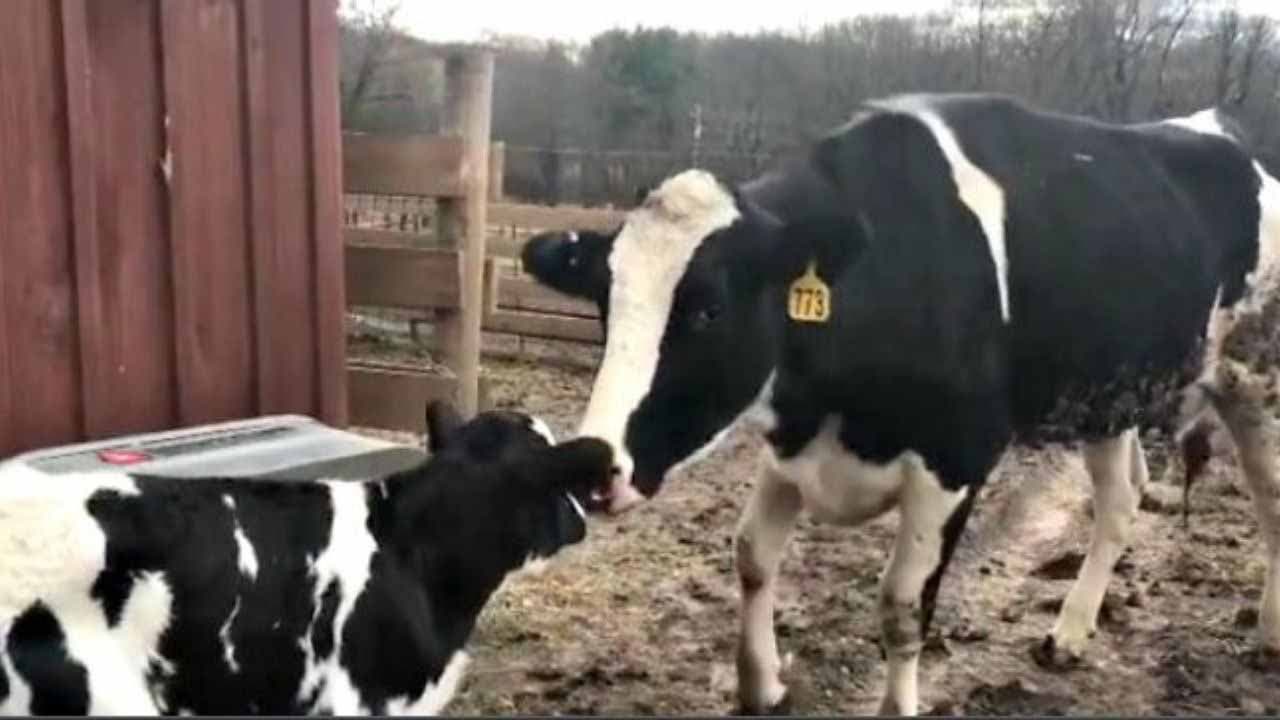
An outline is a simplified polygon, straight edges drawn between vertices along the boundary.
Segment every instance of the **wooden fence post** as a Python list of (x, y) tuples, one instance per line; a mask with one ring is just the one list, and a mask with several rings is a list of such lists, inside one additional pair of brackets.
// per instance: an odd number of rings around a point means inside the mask
[(464, 196), (459, 199), (439, 199), (437, 235), (442, 247), (462, 249), (459, 310), (440, 312), (436, 328), (440, 336), (446, 364), (455, 372), (458, 383), (457, 402), (464, 417), (472, 417), (479, 410), (479, 359), (484, 306), (483, 277), (484, 273), (492, 94), (494, 61), (491, 51), (461, 50), (448, 53), (445, 63), (445, 110), (441, 134), (461, 137), (463, 144)]
[(505, 159), (505, 143), (501, 141), (491, 143), (490, 150), (488, 176), (488, 198), (490, 202), (501, 202), (504, 193)]

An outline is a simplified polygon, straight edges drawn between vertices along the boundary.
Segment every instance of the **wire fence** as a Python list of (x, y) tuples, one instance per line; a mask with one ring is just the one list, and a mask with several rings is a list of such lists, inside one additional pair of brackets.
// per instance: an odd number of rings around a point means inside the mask
[(732, 153), (719, 151), (665, 150), (601, 150), (574, 148), (545, 148), (507, 144), (504, 179), (504, 194), (522, 201), (553, 205), (565, 203), (590, 206), (632, 207), (640, 201), (649, 189), (671, 175), (695, 165), (713, 172), (729, 181), (745, 180), (765, 170), (777, 155), (772, 153)]

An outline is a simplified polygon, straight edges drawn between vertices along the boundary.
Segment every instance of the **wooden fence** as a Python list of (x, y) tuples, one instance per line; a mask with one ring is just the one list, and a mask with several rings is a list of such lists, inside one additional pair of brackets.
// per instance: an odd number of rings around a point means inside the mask
[(485, 255), (493, 57), (489, 51), (445, 50), (446, 103), (444, 128), (441, 136), (395, 136), (346, 133), (343, 139), (343, 182), (347, 192), (371, 195), (409, 195), (435, 198), (436, 247), (414, 247), (387, 241), (383, 231), (356, 228), (345, 230), (347, 303), (352, 306), (394, 307), (425, 313), (431, 316), (442, 339), (444, 359), (455, 377), (441, 377), (409, 368), (353, 361), (349, 365), (351, 421), (355, 424), (398, 429), (421, 429), (424, 403), (432, 397), (452, 397), (466, 416), (481, 409), (479, 365), (482, 317), (491, 304), (485, 287), (492, 287), (493, 270)]
[(5, 0), (0, 28), (0, 455), (46, 445), (277, 412), (304, 412), (341, 426), (346, 420), (338, 99), (336, 0)]
[[(546, 230), (583, 229), (609, 230), (617, 227), (624, 215), (623, 210), (565, 205), (551, 206), (491, 200), (488, 206), (486, 252), (492, 256), (516, 258), (523, 243), (532, 234)], [(427, 247), (436, 245), (435, 217), (436, 204), (433, 198), (415, 196), (349, 194), (344, 197), (344, 225), (349, 228), (392, 231), (403, 235), (397, 242)]]
[[(588, 229), (611, 230), (621, 223), (624, 213), (618, 210), (574, 207), (553, 207), (512, 203), (490, 203), (487, 212), (489, 261), (482, 329), (487, 332), (541, 339), (599, 343), (602, 338), (595, 304), (569, 297), (541, 285), (521, 270), (518, 258), (523, 243), (534, 234), (547, 231)], [(423, 283), (423, 273), (432, 273), (426, 284), (438, 289), (432, 293), (450, 297), (458, 285), (451, 267), (421, 260), (410, 270), (406, 258), (420, 257), (411, 247), (434, 247), (434, 206), (413, 198), (373, 198), (366, 196), (347, 196), (348, 226), (345, 232), (350, 244), (403, 248), (405, 261), (400, 268), (382, 270), (366, 265), (358, 281), (361, 287)], [(402, 303), (393, 303), (386, 299), (353, 304), (414, 309)], [(420, 311), (410, 324), (431, 322), (430, 313)], [(352, 261), (361, 262), (348, 250), (349, 275)], [(415, 306), (425, 310), (425, 303)]]

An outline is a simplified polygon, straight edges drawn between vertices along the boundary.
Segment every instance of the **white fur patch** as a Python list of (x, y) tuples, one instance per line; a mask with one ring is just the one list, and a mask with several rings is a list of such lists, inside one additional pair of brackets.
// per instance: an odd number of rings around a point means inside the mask
[(240, 610), (241, 604), (240, 598), (236, 597), (233, 607), (226, 620), (222, 626), (219, 633), (219, 638), (223, 645), (223, 656), (229, 670), (232, 674), (238, 674), (241, 669), (235, 657), (235, 647), (230, 635), (232, 626)]
[(586, 511), (577, 499), (570, 493), (566, 493), (566, 497), (578, 516), (585, 521), (586, 519)]
[(1002, 318), (1007, 324), (1011, 316), (1008, 285), (1008, 260), (1005, 233), (1006, 208), (1004, 192), (998, 183), (965, 155), (954, 133), (940, 116), (921, 101), (907, 98), (876, 104), (882, 107), (911, 115), (925, 124), (936, 140), (951, 168), (961, 201), (968, 207), (982, 227), (996, 273)]
[[(159, 573), (146, 574), (133, 583), (116, 628), (109, 628), (103, 607), (91, 594), (92, 586), (105, 566), (106, 536), (87, 508), (88, 499), (101, 490), (136, 496), (137, 488), (130, 476), (115, 472), (73, 473), (53, 478), (22, 465), (6, 464), (0, 471), (0, 628), (7, 628), (15, 618), (39, 600), (55, 616), (64, 635), (68, 656), (88, 669), (89, 714), (154, 714), (157, 710), (140, 671), (156, 653), (160, 637), (170, 621), (172, 595)], [(17, 702), (29, 702), (30, 691), (10, 672), (11, 685), (16, 678)]]
[(433, 683), (428, 683), (422, 695), (415, 701), (411, 702), (406, 698), (397, 698), (387, 702), (387, 714), (391, 716), (426, 716), (437, 715), (442, 712), (455, 695), (465, 674), (470, 658), (466, 652), (457, 650), (449, 660), (439, 678)]
[(1208, 107), (1189, 116), (1170, 118), (1163, 121), (1165, 123), (1180, 126), (1200, 133), (1221, 136), (1234, 140), (1225, 130), (1218, 119), (1216, 109)]
[(234, 531), (234, 538), (237, 546), (238, 556), (238, 566), (242, 574), (250, 580), (256, 580), (259, 567), (255, 549), (248, 539), (241, 526), (236, 515), (236, 505), (234, 499), (229, 495), (224, 495), (222, 500), (231, 513)]
[(530, 424), (532, 430), (543, 437), (547, 441), (549, 445), (556, 445), (556, 440), (555, 435), (547, 423), (539, 417), (535, 416), (530, 416)]
[(776, 472), (792, 481), (800, 491), (805, 508), (816, 521), (839, 525), (857, 525), (885, 513), (897, 503), (913, 469), (923, 466), (923, 461), (914, 452), (906, 452), (887, 464), (868, 462), (849, 452), (839, 440), (840, 419), (833, 416), (823, 421), (819, 431), (800, 452), (791, 458), (776, 461)]
[(659, 347), (674, 300), (674, 292), (695, 252), (708, 235), (733, 223), (740, 216), (731, 194), (706, 171), (691, 170), (672, 176), (651, 192), (644, 205), (630, 212), (614, 243), (608, 262), (612, 273), (607, 344), (578, 434), (602, 438), (613, 446), (623, 483), (630, 484), (633, 462), (625, 450), (623, 435), (627, 420), (650, 389), (659, 358)]
[(324, 485), (329, 489), (333, 512), (328, 545), (311, 564), (315, 613), (312, 625), (318, 620), (323, 594), (331, 581), (337, 580), (340, 599), (333, 623), (334, 647), (329, 657), (322, 660), (317, 659), (310, 644), (310, 627), (300, 643), (304, 654), (305, 668), (298, 696), (299, 702), (311, 696), (324, 679), (323, 688), (316, 705), (330, 708), (335, 715), (367, 714), (347, 670), (340, 664), (345, 624), (370, 577), (370, 562), (378, 546), (366, 527), (368, 512), (364, 484), (340, 481), (325, 481)]
[[(7, 697), (0, 701), (0, 715), (9, 716), (17, 716), (32, 715), (30, 705), (32, 698), (32, 692), (30, 687), (23, 678), (19, 676), (5, 652), (0, 651), (0, 667), (8, 679), (9, 687), (9, 693)], [(7, 636), (7, 625), (0, 621), (0, 637)]]
[(1261, 212), (1259, 232), (1259, 256), (1255, 271), (1249, 277), (1249, 286), (1259, 291), (1258, 304), (1269, 293), (1280, 293), (1280, 182), (1268, 174), (1259, 164), (1255, 162), (1255, 169), (1262, 182), (1259, 194)]
[[(131, 478), (121, 473), (84, 473), (61, 475), (55, 479), (21, 465), (6, 465), (0, 475), (0, 625), (4, 625), (37, 600), (80, 594), (87, 598), (92, 585), (105, 565), (106, 538), (97, 521), (87, 512), (86, 502), (96, 491), (111, 490), (126, 495), (137, 495), (137, 489)], [(95, 613), (101, 616), (101, 607), (92, 602)]]
[(159, 645), (172, 620), (173, 592), (160, 572), (143, 572), (134, 583), (128, 598), (122, 610), (120, 622), (112, 632), (114, 641), (121, 644), (132, 664), (131, 670), (139, 677), (144, 677), (151, 661), (159, 663), (171, 675), (175, 669), (168, 660), (159, 655)]

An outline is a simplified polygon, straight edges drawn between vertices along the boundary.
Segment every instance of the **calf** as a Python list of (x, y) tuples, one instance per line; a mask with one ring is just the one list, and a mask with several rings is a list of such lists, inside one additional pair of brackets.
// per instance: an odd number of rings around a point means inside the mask
[(584, 505), (596, 487), (607, 483), (612, 451), (600, 440), (582, 439), (558, 445), (538, 419), (512, 412), (485, 412), (464, 425), (449, 406), (434, 405), (428, 411), (430, 457), (418, 467), (367, 482), (157, 478), (105, 473), (50, 477), (11, 466), (0, 471), (0, 711), (4, 714), (437, 714), (459, 685), (467, 657), (463, 649), (480, 610), (509, 572), (584, 539)]
[(1280, 300), (1280, 185), (1249, 156), (1238, 131), (1214, 110), (1166, 122), (1120, 125), (1042, 111), (997, 95), (910, 95), (870, 102), (791, 164), (735, 189), (698, 170), (666, 179), (614, 234), (584, 242), (569, 234), (532, 237), (523, 253), (525, 267), (545, 284), (598, 301), (607, 326), (606, 346), (579, 433), (609, 440), (619, 468), (605, 502), (615, 514), (656, 493), (666, 476), (710, 447), (739, 419), (754, 419), (766, 429), (767, 460), (736, 534), (736, 553), (743, 598), (738, 664), (739, 698), (746, 712), (776, 709), (786, 698), (773, 626), (774, 586), (786, 541), (802, 508), (819, 520), (853, 525), (898, 508), (900, 529), (881, 586), (879, 609), (888, 670), (882, 713), (916, 713), (918, 657), (945, 570), (980, 489), (1010, 443), (1080, 442), (1095, 491), (1095, 527), (1086, 560), (1038, 656), (1051, 665), (1079, 658), (1091, 636), (1114, 564), (1127, 542), (1147, 469), (1136, 430), (1161, 424), (1181, 434), (1207, 413), (1217, 413), (1238, 446), (1269, 556), (1259, 626), (1262, 645), (1280, 651), (1280, 478), (1277, 473)]

